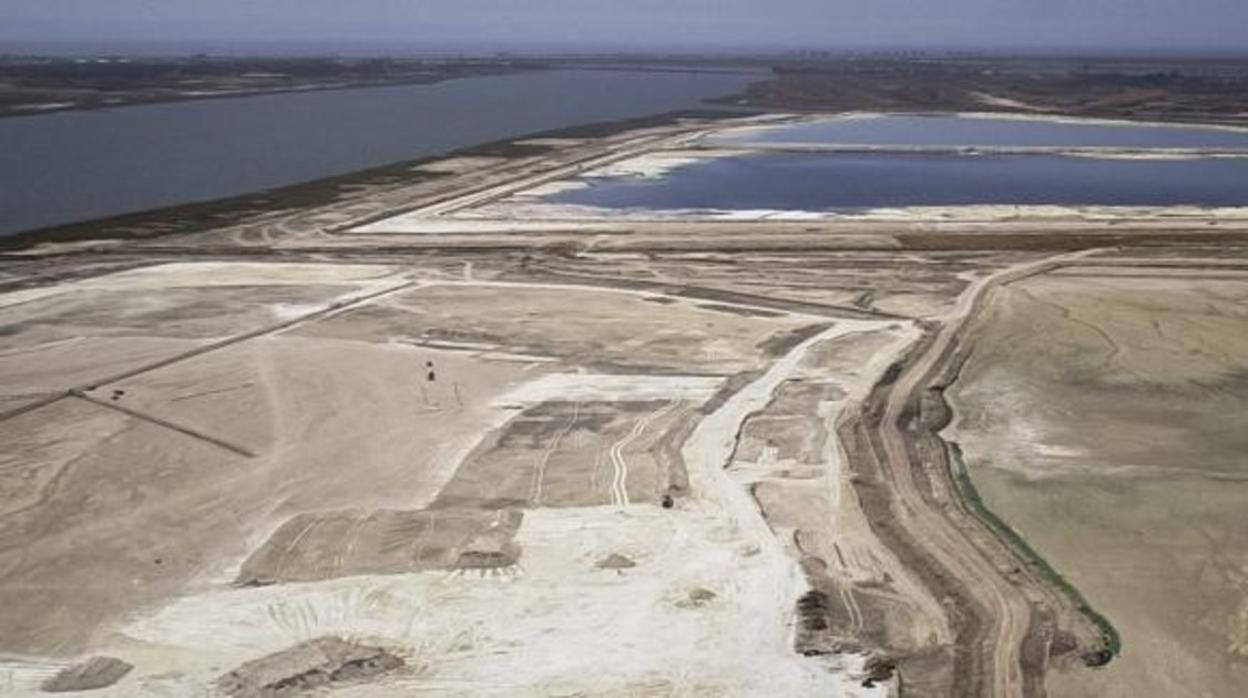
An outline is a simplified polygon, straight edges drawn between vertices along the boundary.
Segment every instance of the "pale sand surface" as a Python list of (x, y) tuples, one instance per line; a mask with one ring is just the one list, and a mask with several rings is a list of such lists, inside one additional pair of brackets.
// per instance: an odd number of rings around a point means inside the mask
[[(544, 695), (585, 690), (633, 695), (703, 692), (716, 695), (885, 695), (887, 684), (860, 688), (861, 655), (807, 659), (791, 651), (793, 603), (806, 584), (742, 487), (722, 473), (739, 423), (766, 403), (818, 339), (784, 338), (811, 327), (816, 318), (771, 311), (751, 315), (736, 307), (646, 301), (651, 294), (541, 285), (436, 282), (404, 288), (406, 276), (384, 268), (334, 271), (333, 267), (208, 264), (167, 265), (78, 287), (35, 294), (7, 308), (44, 332), (8, 338), (14, 377), (38, 367), (66, 385), (127, 368), (138, 372), (3, 422), (7, 476), (20, 495), (6, 500), (0, 543), (3, 638), (0, 689), (21, 696), (87, 652), (123, 658), (136, 668), (98, 695), (188, 695), (212, 685), (225, 672), (307, 640), (334, 635), (394, 648), (406, 665), (363, 686), (335, 685), (336, 694)], [(525, 499), (517, 566), (343, 577), (370, 564), (372, 520), (455, 522), (456, 518), (411, 513), (433, 506), (461, 468), (513, 431), (533, 444), (491, 458), (505, 471), (553, 453), (541, 472), (550, 498)], [(293, 517), (310, 512), (357, 529), (356, 549), (327, 557), (308, 548), (299, 574), (324, 580), (244, 589), (233, 584), (241, 563)], [(614, 479), (576, 486), (577, 463), (562, 454), (594, 453)], [(244, 338), (168, 364), (156, 350), (178, 339), (196, 346), (234, 336)], [(737, 396), (715, 402), (725, 379), (750, 371), (754, 377)], [(668, 482), (677, 482), (680, 502), (670, 511), (654, 505)], [(457, 496), (489, 512), (488, 492), (472, 484)], [(569, 404), (590, 420), (575, 429), (557, 427)], [(596, 566), (614, 553), (637, 564), (620, 572)], [(305, 539), (313, 547), (343, 538), (324, 530)], [(532, 432), (520, 418), (529, 413), (551, 415)], [(91, 338), (95, 355), (62, 351)], [(389, 519), (369, 519), (367, 512), (396, 511)], [(586, 495), (605, 505), (576, 505)], [(849, 333), (851, 322), (824, 333)], [(353, 305), (363, 292), (381, 296)]]
[(746, 420), (730, 469), (733, 479), (752, 489), (771, 525), (816, 582), (815, 586), (832, 597), (832, 634), (837, 638), (893, 647), (900, 653), (918, 656), (935, 652), (951, 638), (940, 604), (873, 534), (852, 485), (835, 427), (842, 410), (851, 409), (900, 352), (916, 339), (912, 328), (880, 322), (856, 324), (852, 331), (814, 346), (797, 372), (778, 391), (771, 405)]

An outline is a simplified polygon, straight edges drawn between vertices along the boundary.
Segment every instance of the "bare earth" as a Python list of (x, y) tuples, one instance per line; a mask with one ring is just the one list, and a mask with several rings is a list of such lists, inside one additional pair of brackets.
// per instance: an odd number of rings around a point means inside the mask
[(1248, 678), (1248, 534), (1241, 517), (1248, 215), (1235, 211), (907, 210), (857, 217), (578, 218), (525, 200), (593, 169), (659, 167), (708, 131), (790, 117), (771, 115), (726, 123), (689, 120), (593, 138), (542, 140), (542, 154), (461, 158), (425, 166), (440, 173), (200, 233), (143, 241), (48, 245), (5, 257), (0, 300), (0, 695), (88, 689), (101, 696), (557, 696), (947, 696), (1235, 695)]
[(1015, 284), (998, 300), (954, 394), (959, 417), (956, 433), (986, 500), (1076, 584), (1124, 633), (1123, 655), (1104, 670), (1078, 680), (1054, 680), (1050, 691), (1057, 696), (1236, 696), (1248, 681), (1248, 589), (1244, 563), (1248, 558), (1248, 520), (1242, 515), (1248, 484), (1243, 471), (1245, 442), (1243, 367), (1248, 355), (1248, 333), (1243, 302), (1248, 298), (1248, 274), (1168, 273), (1139, 268), (1125, 274), (1113, 269), (1085, 268)]

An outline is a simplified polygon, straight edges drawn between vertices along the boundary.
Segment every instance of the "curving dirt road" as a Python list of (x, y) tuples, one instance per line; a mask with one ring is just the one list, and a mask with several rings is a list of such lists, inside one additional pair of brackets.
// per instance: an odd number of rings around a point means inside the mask
[(969, 323), (980, 311), (991, 289), (1062, 266), (1099, 250), (1089, 250), (1045, 258), (1014, 266), (977, 280), (968, 288), (925, 343), (921, 342), (884, 394), (883, 413), (875, 432), (882, 450), (879, 467), (892, 488), (894, 525), (903, 529), (946, 574), (964, 591), (964, 609), (979, 616), (982, 626), (972, 628), (958, 638), (963, 650), (980, 656), (963, 658), (963, 670), (969, 667), (979, 676), (961, 676), (958, 693), (1018, 698), (1027, 694), (1020, 659), (1024, 641), (1032, 625), (1032, 604), (1027, 593), (1002, 573), (1013, 564), (1009, 549), (987, 550), (976, 544), (954, 520), (961, 510), (944, 506), (927, 490), (915, 475), (929, 467), (915, 450), (918, 407), (922, 396), (953, 359)]

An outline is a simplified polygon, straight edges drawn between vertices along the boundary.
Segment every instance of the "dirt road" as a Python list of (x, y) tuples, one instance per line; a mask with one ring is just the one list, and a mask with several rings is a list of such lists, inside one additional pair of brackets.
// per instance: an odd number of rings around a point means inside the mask
[(789, 556), (748, 491), (730, 477), (725, 468), (735, 449), (741, 425), (749, 415), (763, 408), (772, 400), (776, 390), (796, 372), (807, 352), (819, 343), (859, 330), (859, 323), (846, 321), (805, 340), (778, 360), (760, 377), (742, 389), (699, 423), (682, 450), (688, 467), (691, 485), (702, 505), (720, 509), (752, 543), (772, 571), (764, 588), (744, 589), (737, 602), (745, 606), (741, 615), (749, 623), (733, 630), (756, 639), (760, 651), (768, 651), (778, 658), (792, 655), (793, 620), (798, 599), (809, 588), (796, 562)]
[(991, 559), (950, 520), (954, 512), (934, 501), (914, 475), (926, 467), (914, 449), (917, 425), (916, 411), (921, 397), (954, 354), (969, 322), (977, 315), (990, 291), (997, 286), (1045, 272), (1096, 251), (1086, 251), (1036, 260), (1008, 268), (977, 280), (963, 293), (955, 307), (940, 320), (940, 329), (909, 360), (888, 390), (878, 433), (884, 456), (880, 461), (895, 496), (895, 523), (908, 531), (965, 590), (973, 603), (981, 605), (986, 626), (969, 649), (984, 654), (984, 661), (977, 664), (982, 675), (966, 684), (974, 694), (1001, 696), (1025, 696), (1020, 654), (1033, 614), (1028, 598), (1002, 571), (1002, 560), (1009, 560), (1009, 551), (1002, 549)]

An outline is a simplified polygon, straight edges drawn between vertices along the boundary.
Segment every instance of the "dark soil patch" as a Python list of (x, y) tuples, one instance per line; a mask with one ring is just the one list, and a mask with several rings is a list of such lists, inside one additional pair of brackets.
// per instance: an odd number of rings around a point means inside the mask
[(94, 690), (113, 685), (133, 669), (131, 664), (112, 657), (93, 657), (83, 662), (64, 669), (43, 683), (42, 688), (45, 692), (74, 692)]
[(405, 663), (400, 657), (383, 648), (352, 643), (333, 637), (322, 637), (244, 664), (221, 678), (218, 683), (223, 692), (235, 698), (281, 698), (298, 695), (319, 688), (338, 683), (366, 681), (402, 667)]

